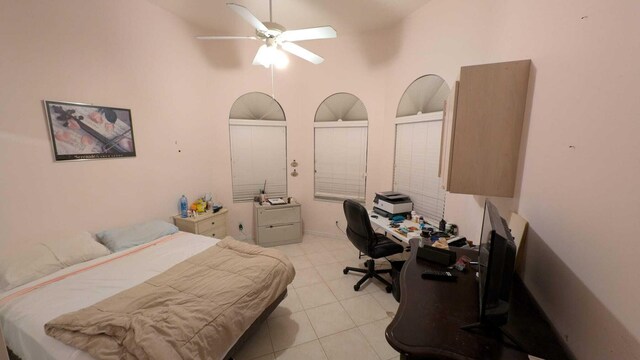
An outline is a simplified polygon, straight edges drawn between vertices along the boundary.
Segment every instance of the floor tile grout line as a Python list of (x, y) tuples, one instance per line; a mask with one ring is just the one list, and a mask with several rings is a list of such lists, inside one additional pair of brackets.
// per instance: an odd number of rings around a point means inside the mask
[[(378, 358), (378, 360), (384, 360), (378, 353), (375, 349), (375, 348), (370, 342), (360, 328), (360, 325), (359, 327), (358, 325), (358, 330), (365, 340), (366, 342), (371, 348)], [(363, 324), (362, 326), (366, 325), (368, 324)]]
[[(332, 265), (337, 264), (343, 265), (344, 262), (356, 260), (354, 257), (352, 260), (339, 260), (334, 257), (335, 261), (319, 264), (315, 264), (311, 262), (308, 256), (310, 255), (341, 250), (346, 250), (347, 246), (340, 246), (336, 248), (331, 248), (324, 246), (323, 241), (313, 241), (321, 238), (307, 239), (307, 244), (318, 244), (325, 251), (317, 251), (313, 252), (309, 249), (299, 248), (301, 252), (299, 255), (287, 256), (290, 257), (304, 256), (311, 266), (303, 269), (313, 268), (316, 274), (319, 275), (319, 281), (298, 287), (291, 286), (294, 291), (300, 288), (316, 285), (321, 283), (327, 287), (336, 300), (326, 304), (311, 307), (307, 309), (302, 304), (302, 310), (288, 314), (287, 313), (274, 318), (295, 314), (301, 312), (305, 312), (305, 316), (309, 322), (316, 338), (312, 340), (283, 349), (276, 352), (273, 344), (273, 340), (271, 337), (271, 330), (268, 326), (270, 341), (274, 350), (272, 354), (274, 358), (277, 352), (282, 352), (290, 348), (297, 347), (308, 343), (317, 340), (321, 346), (324, 355), (328, 359), (327, 351), (322, 344), (321, 339), (348, 331), (358, 328), (359, 334), (364, 338), (366, 343), (374, 352), (378, 358), (384, 360), (376, 351), (362, 331), (359, 327), (368, 325), (384, 319), (379, 319), (371, 321), (358, 325), (353, 319), (342, 303), (344, 301), (367, 295), (374, 299), (374, 303), (381, 307), (389, 319), (389, 313), (380, 301), (372, 295), (376, 291), (371, 289), (367, 286), (354, 296), (343, 299), (339, 299), (335, 291), (329, 286), (329, 282), (340, 279), (341, 277), (331, 280), (326, 280), (320, 273), (318, 266)], [(316, 329), (311, 320), (307, 311), (323, 306), (338, 303), (355, 326), (338, 332), (337, 333), (319, 337)], [(345, 241), (345, 245), (349, 245), (348, 241), (331, 239), (333, 241)]]

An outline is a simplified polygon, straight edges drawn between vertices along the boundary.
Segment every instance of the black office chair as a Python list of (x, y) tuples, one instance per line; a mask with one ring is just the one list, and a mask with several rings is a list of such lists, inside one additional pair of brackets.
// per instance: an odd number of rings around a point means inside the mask
[(358, 291), (361, 285), (370, 278), (375, 278), (386, 285), (386, 291), (390, 293), (392, 289), (392, 284), (378, 274), (391, 272), (391, 269), (375, 270), (375, 259), (381, 258), (403, 252), (403, 246), (396, 243), (382, 234), (375, 233), (371, 225), (368, 212), (360, 203), (352, 200), (345, 200), (343, 204), (344, 211), (347, 222), (347, 236), (358, 250), (371, 258), (365, 262), (366, 269), (347, 267), (343, 270), (344, 275), (351, 271), (357, 272), (366, 274), (354, 285), (354, 290)]

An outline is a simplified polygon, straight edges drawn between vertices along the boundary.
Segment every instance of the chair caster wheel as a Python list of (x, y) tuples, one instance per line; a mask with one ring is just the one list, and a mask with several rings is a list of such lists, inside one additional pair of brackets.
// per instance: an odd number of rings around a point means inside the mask
[(363, 264), (365, 268), (368, 268), (368, 262), (365, 261)]
[(386, 286), (385, 290), (386, 290), (387, 293), (391, 293), (392, 291), (392, 286)]
[(354, 284), (354, 289), (355, 291), (359, 291), (360, 287), (360, 286), (356, 284), (355, 286)]
[(343, 268), (343, 274), (348, 274), (349, 270), (345, 268), (344, 270)]

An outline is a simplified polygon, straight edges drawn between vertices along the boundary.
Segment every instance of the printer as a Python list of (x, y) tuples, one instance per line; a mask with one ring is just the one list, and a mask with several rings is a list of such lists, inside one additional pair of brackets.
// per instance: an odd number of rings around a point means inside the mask
[(386, 217), (390, 218), (396, 215), (403, 215), (409, 213), (413, 210), (413, 203), (407, 195), (391, 191), (376, 193), (374, 200), (374, 212)]

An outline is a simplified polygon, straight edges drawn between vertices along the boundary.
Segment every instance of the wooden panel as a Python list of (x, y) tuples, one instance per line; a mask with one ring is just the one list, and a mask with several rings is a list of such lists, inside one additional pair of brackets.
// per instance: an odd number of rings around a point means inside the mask
[(529, 76), (530, 60), (462, 67), (456, 106), (455, 121), (452, 140), (450, 170), (448, 182), (448, 190), (455, 193), (476, 194), (491, 196), (513, 197), (515, 181)]
[(524, 264), (526, 235), (528, 227), (528, 221), (516, 213), (514, 211), (511, 215), (509, 222), (509, 227), (517, 247), (517, 252), (515, 266), (515, 270), (521, 277), (524, 276)]
[(185, 232), (196, 233), (196, 223), (192, 221), (189, 221), (188, 218), (182, 218), (178, 216), (179, 217), (174, 217), (174, 223), (179, 229), (180, 230)]
[(445, 108), (443, 116), (442, 136), (440, 158), (439, 176), (443, 179), (442, 184), (445, 189), (448, 189), (448, 185), (451, 167), (450, 168), (452, 154), (451, 149), (452, 145), (453, 129), (455, 125), (456, 107), (456, 103), (458, 94), (459, 82), (456, 81), (447, 101), (445, 103)]

